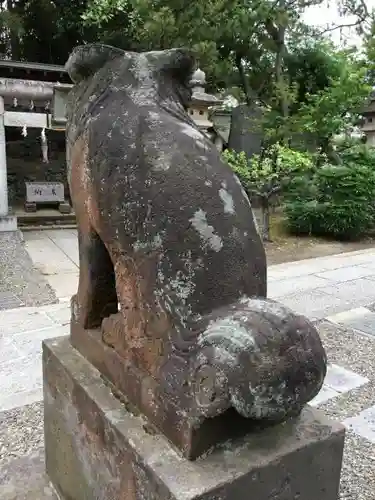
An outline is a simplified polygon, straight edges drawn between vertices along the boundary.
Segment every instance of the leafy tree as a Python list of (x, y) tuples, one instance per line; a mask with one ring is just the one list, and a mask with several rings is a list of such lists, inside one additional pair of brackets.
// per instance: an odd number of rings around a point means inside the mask
[(92, 28), (85, 26), (82, 21), (81, 17), (87, 6), (87, 0), (77, 0), (73, 3), (69, 0), (8, 0), (2, 4), (0, 15), (0, 23), (2, 52), (7, 56), (14, 59), (43, 62), (54, 64), (64, 64), (71, 50), (78, 44), (97, 39), (97, 32)]
[[(125, 11), (132, 11), (131, 26), (127, 36), (132, 32), (132, 38), (142, 48), (162, 49), (174, 45), (187, 45), (195, 49), (200, 63), (205, 69), (210, 78), (211, 88), (220, 88), (234, 85), (241, 86), (245, 100), (249, 103), (255, 99), (266, 99), (274, 95), (274, 86), (281, 88), (285, 85), (284, 76), (284, 59), (288, 51), (286, 41), (287, 36), (292, 36), (292, 30), (299, 30), (301, 16), (307, 5), (318, 4), (323, 0), (277, 0), (272, 2), (268, 0), (213, 0), (209, 2), (176, 0), (91, 0), (84, 17), (86, 23), (100, 27), (111, 22)], [(286, 114), (285, 102), (279, 101), (278, 105)]]
[(295, 131), (302, 130), (316, 137), (316, 142), (321, 152), (327, 154), (330, 160), (335, 163), (341, 163), (340, 156), (335, 152), (333, 141), (335, 136), (350, 131), (354, 125), (358, 123), (361, 111), (367, 98), (371, 92), (371, 88), (366, 81), (367, 67), (357, 62), (349, 51), (332, 53), (334, 69), (331, 73), (328, 85), (312, 94), (306, 93), (305, 98), (291, 118), (289, 125)]

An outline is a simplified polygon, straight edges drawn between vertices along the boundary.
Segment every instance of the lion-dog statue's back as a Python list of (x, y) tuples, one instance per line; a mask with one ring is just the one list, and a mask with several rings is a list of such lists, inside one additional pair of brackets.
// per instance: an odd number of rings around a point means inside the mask
[[(67, 143), (68, 174), (72, 200), (77, 219), (79, 239), (80, 271), (78, 293), (72, 300), (72, 324), (83, 332), (96, 329), (101, 331), (103, 345), (111, 349), (138, 381), (132, 390), (117, 380), (110, 381), (157, 426), (191, 459), (217, 440), (217, 433), (206, 430), (213, 417), (240, 415), (254, 421), (278, 422), (299, 413), (305, 404), (317, 394), (325, 377), (326, 359), (318, 334), (308, 320), (266, 298), (266, 257), (248, 198), (236, 176), (222, 160), (214, 145), (197, 127), (186, 112), (190, 97), (189, 83), (194, 69), (194, 60), (189, 51), (180, 49), (143, 53), (133, 53), (99, 44), (75, 48), (67, 63), (67, 69), (75, 85), (71, 93), (68, 108)], [(175, 422), (167, 422), (173, 412)]]

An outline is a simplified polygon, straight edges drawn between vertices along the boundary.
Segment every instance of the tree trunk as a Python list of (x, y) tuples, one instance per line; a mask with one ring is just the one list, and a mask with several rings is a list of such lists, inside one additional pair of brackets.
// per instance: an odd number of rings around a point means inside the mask
[(252, 102), (252, 94), (244, 69), (242, 61), (242, 58), (240, 54), (236, 54), (236, 65), (239, 72), (241, 82), (243, 91), (245, 95), (245, 99), (247, 106), (250, 106)]
[(332, 164), (337, 165), (342, 165), (342, 160), (340, 156), (336, 151), (333, 146), (331, 137), (326, 137), (328, 138), (324, 138), (321, 142), (321, 146), (322, 152), (326, 154), (328, 159)]
[(271, 242), (270, 233), (270, 207), (268, 201), (268, 199), (262, 199), (261, 205), (262, 221), (262, 237), (263, 241), (267, 242)]
[[(10, 48), (11, 58), (17, 60), (21, 59), (20, 43), (19, 34), (13, 25), (8, 26), (9, 34)], [(7, 3), (7, 10), (12, 14), (16, 14), (16, 7), (14, 1), (8, 0)]]
[[(275, 82), (278, 87), (281, 94), (279, 97), (279, 102), (280, 112), (283, 118), (287, 118), (289, 114), (289, 105), (287, 96), (285, 92), (285, 88), (286, 84), (284, 72), (284, 61), (288, 51), (285, 43), (286, 27), (282, 25), (276, 25), (270, 18), (266, 22), (266, 29), (276, 46), (276, 52), (274, 72), (275, 72)], [(285, 0), (280, 0), (279, 5), (281, 9), (285, 7)]]

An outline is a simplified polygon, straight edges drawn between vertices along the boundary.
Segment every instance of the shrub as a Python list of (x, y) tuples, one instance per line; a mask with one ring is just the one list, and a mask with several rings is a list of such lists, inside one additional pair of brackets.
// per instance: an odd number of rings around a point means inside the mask
[(307, 153), (302, 153), (283, 146), (279, 144), (275, 144), (261, 155), (254, 155), (249, 159), (244, 152), (238, 153), (227, 149), (223, 154), (224, 159), (225, 159), (239, 178), (245, 190), (251, 197), (255, 196), (261, 201), (262, 218), (263, 222), (262, 235), (264, 240), (270, 240), (269, 230), (270, 226), (270, 207), (289, 190), (291, 181), (297, 176), (310, 172), (313, 168), (312, 156)]
[(343, 166), (326, 165), (316, 170), (311, 179), (311, 184), (307, 189), (305, 180), (295, 180), (295, 188), (290, 190), (284, 208), (289, 228), (293, 233), (302, 234), (311, 234), (323, 236), (331, 236), (341, 239), (353, 239), (358, 238), (366, 234), (373, 228), (374, 222), (375, 176), (374, 167), (353, 163), (349, 163)]
[(364, 144), (359, 142), (351, 144), (348, 148), (343, 144), (337, 148), (338, 153), (344, 165), (355, 164), (369, 167), (374, 168), (375, 164), (375, 149)]
[(245, 152), (238, 153), (232, 150), (225, 150), (223, 153), (223, 159), (227, 162), (239, 179), (243, 187), (249, 195), (250, 193), (251, 178), (250, 173), (250, 161)]

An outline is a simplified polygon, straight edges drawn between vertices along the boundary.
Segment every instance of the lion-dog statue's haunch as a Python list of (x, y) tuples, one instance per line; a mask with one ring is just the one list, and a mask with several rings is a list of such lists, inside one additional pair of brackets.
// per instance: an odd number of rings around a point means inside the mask
[(134, 53), (99, 44), (76, 47), (65, 65), (74, 83), (67, 108), (67, 154), (69, 183), (78, 226), (80, 265), (78, 293), (72, 298), (71, 338), (73, 345), (94, 363), (121, 398), (148, 418), (149, 425), (160, 430), (191, 460), (217, 443), (236, 434), (298, 416), (304, 405), (319, 392), (326, 374), (326, 356), (316, 329), (308, 320), (266, 297), (266, 257), (249, 201), (238, 179), (222, 160), (215, 147), (190, 118), (186, 111), (191, 95), (189, 84), (195, 64), (190, 51), (180, 49), (143, 53)]

